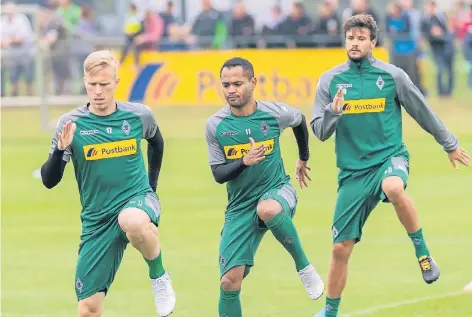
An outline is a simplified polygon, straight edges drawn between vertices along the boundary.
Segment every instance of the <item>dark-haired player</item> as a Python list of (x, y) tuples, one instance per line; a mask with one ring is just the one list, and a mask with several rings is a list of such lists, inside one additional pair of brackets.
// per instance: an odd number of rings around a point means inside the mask
[(269, 230), (290, 254), (295, 262), (295, 267), (310, 298), (317, 299), (324, 293), (324, 283), (304, 253), (297, 231), (292, 220), (297, 204), (297, 195), (285, 170), (281, 156), (280, 135), (285, 128), (293, 128), (299, 151), (299, 159), (296, 165), (296, 175), (302, 188), (307, 185), (309, 179), (307, 162), (309, 158), (308, 131), (305, 118), (299, 110), (279, 102), (255, 101), (253, 94), (257, 81), (254, 75), (254, 69), (250, 62), (241, 58), (233, 58), (224, 63), (220, 72), (223, 91), (228, 105), (209, 118), (206, 124), (206, 138), (208, 146), (209, 162), (215, 179), (219, 184), (227, 183), (228, 203), (226, 209), (224, 226), (221, 235), (219, 254), (221, 285), (219, 304), (219, 317), (242, 317), (240, 291), (243, 278), (249, 273), (250, 267), (254, 265), (254, 256), (265, 233)]
[(337, 317), (341, 294), (347, 281), (348, 262), (355, 244), (360, 241), (363, 227), (370, 214), (380, 201), (392, 203), (401, 222), (413, 243), (423, 278), (428, 285), (439, 278), (440, 272), (427, 247), (419, 221), (418, 215), (412, 200), (405, 190), (409, 172), (409, 155), (402, 139), (402, 121), (401, 106), (418, 122), (421, 127), (433, 136), (446, 152), (452, 164), (456, 167), (456, 161), (469, 166), (470, 156), (459, 146), (459, 142), (446, 128), (443, 123), (426, 103), (424, 98), (404, 71), (390, 64), (378, 60), (372, 56), (372, 51), (376, 44), (378, 29), (375, 21), (370, 15), (354, 15), (345, 22), (344, 28), (348, 61), (328, 71), (322, 75), (318, 84), (311, 127), (316, 136), (323, 142), (335, 133), (337, 165), (340, 170), (338, 181), (339, 186), (332, 228), (333, 236), (333, 250), (328, 272), (326, 306), (316, 317)]

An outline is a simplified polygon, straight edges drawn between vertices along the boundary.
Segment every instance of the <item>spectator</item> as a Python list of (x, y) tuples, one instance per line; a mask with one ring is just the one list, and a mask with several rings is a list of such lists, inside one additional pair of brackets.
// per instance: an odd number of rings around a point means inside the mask
[(196, 36), (197, 40), (199, 46), (205, 48), (213, 47), (214, 48), (218, 48), (222, 47), (227, 37), (228, 33), (226, 24), (222, 13), (213, 8), (210, 0), (202, 0), (202, 11), (197, 17), (193, 25), (192, 30), (193, 35)]
[(163, 39), (167, 39), (169, 36), (169, 29), (172, 27), (170, 26), (176, 24), (176, 20), (174, 16), (174, 10), (175, 6), (173, 2), (172, 1), (168, 1), (166, 5), (166, 10), (160, 13), (160, 15), (163, 20), (163, 25), (164, 29), (163, 34)]
[[(81, 11), (81, 17), (76, 26), (73, 33), (74, 37), (72, 51), (75, 56), (73, 56), (76, 61), (76, 63), (79, 67), (77, 69), (81, 77), (83, 73), (83, 64), (87, 56), (94, 51), (95, 51), (95, 47), (92, 43), (91, 39), (97, 35), (98, 29), (96, 24), (94, 20), (93, 14), (91, 8), (87, 7), (83, 7)], [(85, 87), (81, 84), (81, 89), (82, 93), (85, 93)]]
[(446, 17), (444, 13), (439, 11), (437, 7), (436, 1), (428, 0), (425, 5), (425, 16), (422, 23), (422, 30), (425, 37), (429, 42), (435, 63), (437, 67), (437, 87), (439, 96), (446, 97), (451, 96), (454, 86), (454, 71), (453, 64), (455, 52), (453, 41), (453, 36), (449, 30)]
[(343, 21), (347, 20), (350, 17), (357, 14), (367, 14), (372, 16), (377, 23), (381, 22), (380, 21), (376, 13), (370, 6), (367, 0), (351, 0), (350, 3), (350, 7), (346, 8), (343, 13)]
[(49, 57), (48, 61), (51, 65), (50, 69), (53, 69), (55, 94), (62, 95), (66, 93), (66, 88), (71, 76), (69, 51), (69, 47), (66, 39), (68, 36), (63, 20), (56, 14), (48, 10), (39, 11), (40, 37), (40, 46), (42, 50), (48, 53), (47, 56)]
[(140, 58), (139, 58), (141, 51), (146, 50), (157, 50), (159, 46), (159, 42), (161, 39), (164, 32), (164, 24), (163, 20), (160, 15), (154, 12), (149, 8), (145, 10), (143, 22), (143, 31), (134, 38), (134, 42), (136, 47), (136, 63), (139, 68), (140, 64)]
[(469, 9), (467, 22), (465, 23), (465, 27), (467, 31), (464, 37), (463, 47), (464, 53), (465, 58), (468, 64), (468, 72), (469, 70), (468, 81), (469, 86), (472, 90), (472, 2)]
[(168, 1), (166, 5), (166, 10), (160, 13), (161, 18), (163, 19), (164, 25), (163, 43), (160, 46), (161, 51), (182, 50), (186, 50), (188, 46), (187, 45), (190, 41), (190, 28), (188, 25), (179, 23), (175, 17), (174, 14), (175, 5), (172, 1)]
[(71, 35), (81, 17), (81, 7), (73, 3), (69, 0), (59, 0), (59, 6), (57, 9), (57, 14), (62, 17), (64, 26), (69, 35)]
[(47, 0), (46, 3), (45, 7), (50, 10), (53, 11), (57, 11), (58, 7), (59, 7), (59, 3), (57, 2), (60, 0)]
[(413, 7), (413, 0), (400, 0), (399, 4), (400, 4), (402, 10), (402, 14), (407, 18), (410, 28), (410, 33), (412, 37), (415, 42), (415, 51), (416, 63), (418, 71), (419, 80), (418, 84), (415, 83), (421, 92), (426, 96), (427, 92), (422, 80), (423, 66), (423, 61), (426, 56), (422, 48), (421, 33), (421, 24), (422, 16), (421, 12)]
[(340, 37), (341, 33), (341, 24), (336, 12), (336, 8), (331, 1), (326, 0), (320, 4), (320, 10), (319, 8), (320, 15), (318, 23), (315, 29), (316, 34), (325, 36), (325, 38), (319, 46), (330, 47), (342, 47), (342, 42)]
[[(374, 19), (379, 25), (379, 31), (383, 31), (381, 27), (381, 20), (375, 11), (371, 7), (368, 0), (350, 0), (350, 7), (346, 8), (343, 13), (343, 21), (346, 21), (350, 17), (357, 14), (366, 14), (371, 15)], [(382, 32), (379, 32), (376, 46), (383, 46)]]
[(469, 15), (469, 11), (466, 5), (465, 1), (457, 1), (456, 4), (454, 15), (451, 22), (452, 22), (452, 30), (458, 39), (463, 40), (465, 37), (467, 33), (467, 26)]
[(135, 67), (139, 67), (139, 61), (135, 43), (134, 43), (137, 36), (143, 32), (143, 22), (141, 18), (138, 13), (137, 5), (131, 2), (128, 7), (128, 11), (126, 15), (123, 30), (125, 37), (125, 44), (122, 49), (121, 54), (120, 60), (120, 64), (122, 64), (127, 56), (130, 48), (134, 45), (135, 49)]
[(416, 61), (416, 43), (412, 35), (409, 16), (404, 14), (401, 5), (395, 1), (388, 4), (388, 14), (386, 20), (386, 31), (389, 36), (391, 44), (390, 54), (392, 59), (392, 64), (404, 70), (408, 74), (415, 86), (420, 87), (420, 79), (418, 67)]
[(255, 44), (252, 39), (255, 34), (255, 25), (254, 18), (246, 12), (246, 9), (242, 0), (240, 0), (233, 6), (232, 18), (231, 23), (229, 29), (229, 34), (233, 37), (233, 41), (236, 41), (236, 47), (239, 48), (249, 48), (247, 47), (255, 48)]
[[(282, 15), (282, 11), (279, 5), (274, 5), (271, 9), (271, 14), (272, 18), (271, 21), (263, 25), (262, 29), (262, 33), (263, 39), (259, 41), (258, 45), (261, 47), (277, 48), (286, 47), (284, 42), (275, 40), (274, 37), (280, 34), (282, 25), (286, 18)], [(270, 39), (268, 44), (266, 45), (267, 39)]]
[(292, 9), (291, 13), (283, 23), (281, 27), (281, 33), (289, 37), (293, 42), (288, 46), (297, 47), (308, 47), (313, 46), (306, 37), (311, 34), (312, 34), (314, 30), (312, 21), (305, 13), (304, 5), (300, 2), (294, 2), (292, 5)]
[[(10, 1), (5, 4), (4, 11), (1, 20), (1, 45), (2, 49), (6, 49), (9, 59), (5, 66), (9, 71), (12, 90), (12, 96), (19, 96), (19, 80), (23, 72), (26, 77), (27, 91), (28, 95), (33, 95), (34, 63), (34, 54), (33, 45), (34, 35), (31, 24), (25, 14), (16, 12), (16, 6), (14, 2)], [(2, 86), (2, 94), (4, 88)]]

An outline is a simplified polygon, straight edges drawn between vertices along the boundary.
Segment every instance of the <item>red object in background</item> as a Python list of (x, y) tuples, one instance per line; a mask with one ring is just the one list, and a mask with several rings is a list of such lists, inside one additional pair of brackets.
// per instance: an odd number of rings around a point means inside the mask
[(458, 38), (460, 39), (464, 39), (464, 38), (467, 33), (469, 28), (472, 28), (472, 10), (467, 11), (469, 12), (461, 13), (457, 14), (452, 20), (452, 25), (454, 32), (456, 32)]

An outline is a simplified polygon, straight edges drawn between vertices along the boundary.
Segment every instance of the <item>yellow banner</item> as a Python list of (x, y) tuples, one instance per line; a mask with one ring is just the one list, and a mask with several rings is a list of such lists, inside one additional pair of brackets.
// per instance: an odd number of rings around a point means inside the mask
[[(116, 96), (118, 100), (142, 102), (150, 106), (223, 106), (225, 102), (222, 93), (220, 81), (220, 68), (226, 60), (236, 56), (246, 58), (253, 64), (258, 82), (255, 92), (256, 99), (278, 101), (294, 105), (305, 105), (312, 104), (318, 79), (322, 73), (337, 65), (346, 61), (347, 57), (344, 49), (297, 49), (217, 51), (167, 52), (146, 52), (142, 54), (141, 59), (142, 66), (140, 71), (136, 71), (133, 64), (134, 57), (130, 55), (120, 69), (119, 76), (121, 81), (118, 87)], [(377, 48), (374, 52), (375, 57), (388, 62), (388, 52), (382, 48)]]

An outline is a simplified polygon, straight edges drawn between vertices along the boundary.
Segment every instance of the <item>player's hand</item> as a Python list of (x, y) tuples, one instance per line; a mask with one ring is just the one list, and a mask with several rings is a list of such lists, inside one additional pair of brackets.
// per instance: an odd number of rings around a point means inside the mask
[(307, 182), (308, 180), (311, 181), (311, 179), (307, 172), (311, 170), (311, 168), (307, 165), (307, 161), (297, 160), (295, 174), (298, 181), (300, 185), (300, 188), (303, 189), (304, 187), (308, 187)]
[(457, 149), (453, 151), (448, 153), (448, 157), (454, 168), (458, 169), (459, 167), (457, 163), (458, 162), (466, 166), (469, 166), (471, 157), (464, 148), (457, 148)]
[(58, 149), (62, 151), (63, 151), (68, 147), (71, 145), (75, 131), (76, 131), (76, 124), (69, 120), (63, 125), (62, 130), (62, 131), (58, 133)]
[(250, 166), (258, 164), (261, 161), (265, 159), (265, 155), (264, 155), (267, 148), (266, 145), (262, 144), (258, 146), (257, 147), (254, 140), (251, 136), (249, 139), (251, 144), (251, 147), (247, 154), (243, 157), (243, 162), (246, 166)]
[(343, 87), (339, 88), (335, 96), (331, 105), (331, 110), (334, 112), (339, 113), (343, 110), (342, 109), (344, 102), (344, 98)]

